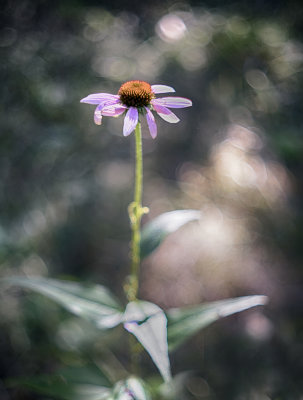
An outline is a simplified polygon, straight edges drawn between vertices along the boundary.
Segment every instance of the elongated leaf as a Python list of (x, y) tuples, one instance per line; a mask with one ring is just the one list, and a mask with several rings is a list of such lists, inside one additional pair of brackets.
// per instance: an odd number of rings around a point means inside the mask
[(68, 367), (58, 371), (55, 375), (49, 376), (43, 376), (30, 378), (16, 379), (8, 384), (11, 386), (21, 385), (34, 391), (51, 397), (55, 399), (70, 400), (103, 400), (107, 399), (111, 392), (110, 383), (100, 370), (96, 366), (92, 365), (93, 366), (75, 367)]
[(171, 377), (169, 357), (168, 357), (167, 334), (167, 320), (163, 310), (153, 303), (142, 301), (135, 301), (137, 302), (132, 302), (127, 305), (124, 316), (124, 326), (126, 330), (134, 335), (150, 355), (165, 381), (169, 381)]
[(86, 364), (82, 366), (68, 366), (60, 369), (57, 373), (58, 376), (62, 377), (65, 381), (73, 384), (84, 385), (100, 386), (105, 387), (111, 387), (111, 383), (110, 381), (101, 368), (94, 363), (89, 363), (91, 364)]
[(46, 296), (55, 301), (74, 314), (92, 322), (100, 329), (108, 329), (113, 327), (120, 323), (122, 315), (121, 307), (108, 289), (100, 285), (87, 286), (69, 281), (64, 281), (42, 278), (11, 277), (4, 280), (7, 284), (15, 285), (30, 289)]
[(149, 400), (150, 396), (148, 391), (142, 380), (135, 377), (131, 377), (126, 380), (118, 382), (115, 386), (113, 392), (113, 400)]
[(178, 210), (174, 211), (168, 212), (160, 215), (150, 222), (145, 225), (142, 230), (141, 237), (141, 257), (143, 258), (147, 256), (151, 253), (160, 245), (167, 235), (174, 232), (187, 223), (195, 220), (199, 220), (201, 216), (200, 211), (194, 210)]
[(173, 350), (180, 345), (187, 339), (201, 329), (206, 327), (215, 321), (221, 318), (250, 308), (255, 306), (264, 305), (267, 301), (267, 296), (255, 295), (230, 299), (188, 307), (171, 309), (167, 311), (168, 325), (168, 338), (169, 350)]

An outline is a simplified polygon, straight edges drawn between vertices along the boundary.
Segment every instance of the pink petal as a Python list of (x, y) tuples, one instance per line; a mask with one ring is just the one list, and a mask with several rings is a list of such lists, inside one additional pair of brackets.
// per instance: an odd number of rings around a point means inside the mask
[(157, 126), (155, 122), (155, 119), (151, 111), (146, 107), (145, 108), (147, 112), (146, 117), (150, 133), (153, 139), (155, 139), (157, 135)]
[(92, 94), (80, 100), (81, 103), (94, 104), (100, 104), (101, 102), (108, 101), (119, 102), (119, 96), (106, 93), (95, 93), (97, 94)]
[(169, 86), (163, 85), (153, 85), (151, 86), (153, 93), (157, 94), (162, 93), (175, 92), (175, 89)]
[(121, 115), (127, 108), (127, 107), (120, 104), (115, 104), (111, 105), (105, 105), (102, 109), (102, 115), (107, 116), (115, 117)]
[(172, 112), (167, 108), (163, 106), (161, 106), (157, 104), (153, 104), (153, 106), (155, 110), (161, 118), (170, 123), (176, 123), (180, 121), (180, 119)]
[(152, 100), (152, 104), (154, 105), (155, 103), (161, 106), (163, 106), (173, 108), (183, 108), (187, 107), (192, 106), (192, 101), (188, 99), (180, 97), (163, 97), (165, 98), (161, 98)]
[(117, 105), (121, 105), (119, 104), (120, 100), (118, 99), (114, 100), (103, 100), (99, 105), (103, 108), (110, 106)]
[(138, 112), (137, 108), (133, 107), (130, 107), (126, 115), (124, 120), (123, 135), (126, 136), (127, 136), (135, 129), (138, 122)]
[(95, 124), (100, 125), (101, 125), (102, 121), (102, 116), (101, 112), (102, 106), (100, 105), (96, 107), (94, 114), (94, 120)]

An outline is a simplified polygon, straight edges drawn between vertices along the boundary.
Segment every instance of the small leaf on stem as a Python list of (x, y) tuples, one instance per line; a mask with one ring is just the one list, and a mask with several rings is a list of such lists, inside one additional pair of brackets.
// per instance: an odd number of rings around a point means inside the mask
[(147, 257), (151, 253), (156, 249), (169, 234), (174, 232), (189, 222), (196, 220), (199, 220), (201, 216), (201, 212), (197, 210), (177, 210), (164, 213), (160, 215), (150, 222), (145, 225), (142, 230), (141, 235), (141, 258)]

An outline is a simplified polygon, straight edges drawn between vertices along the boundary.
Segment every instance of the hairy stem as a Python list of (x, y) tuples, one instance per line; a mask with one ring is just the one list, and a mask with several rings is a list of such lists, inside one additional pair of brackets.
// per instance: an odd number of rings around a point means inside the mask
[(140, 242), (141, 238), (140, 229), (142, 215), (148, 210), (142, 207), (142, 191), (143, 169), (142, 144), (141, 125), (139, 121), (135, 129), (136, 151), (136, 163), (135, 178), (134, 201), (129, 206), (128, 211), (132, 230), (131, 253), (131, 273), (129, 281), (125, 288), (125, 291), (129, 301), (133, 301), (137, 299), (139, 283), (140, 255)]

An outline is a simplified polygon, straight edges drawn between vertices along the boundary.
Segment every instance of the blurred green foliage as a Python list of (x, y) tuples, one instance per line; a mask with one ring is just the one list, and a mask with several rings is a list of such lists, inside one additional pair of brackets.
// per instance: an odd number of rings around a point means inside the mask
[[(123, 296), (121, 287), (128, 272), (128, 251), (130, 232), (126, 208), (132, 197), (133, 175), (133, 137), (122, 138), (122, 119), (105, 118), (101, 128), (93, 124), (93, 106), (80, 105), (79, 100), (92, 92), (116, 93), (123, 81), (140, 78), (154, 84), (166, 84), (175, 87), (177, 94), (194, 100), (192, 109), (176, 111), (181, 120), (178, 125), (170, 125), (158, 119), (159, 138), (152, 142), (146, 129), (144, 134), (145, 170), (145, 205), (151, 207), (150, 218), (167, 211), (185, 208), (201, 209), (205, 216), (203, 236), (210, 239), (206, 244), (194, 229), (183, 230), (163, 247), (163, 251), (147, 260), (143, 267), (141, 297), (165, 307), (246, 294), (268, 294), (271, 300), (264, 317), (251, 313), (229, 319), (199, 335), (185, 348), (179, 350), (172, 359), (173, 373), (191, 370), (193, 375), (180, 378), (184, 383), (183, 399), (299, 399), (302, 394), (302, 240), (302, 106), (303, 16), (299, 2), (186, 2), (125, 2), (7, 0), (1, 8), (0, 19), (1, 134), (0, 139), (0, 257), (2, 277), (14, 274), (67, 276), (108, 285), (119, 297)], [(125, 342), (119, 341), (119, 349), (111, 350), (119, 334), (98, 338), (93, 327), (84, 326), (52, 303), (37, 296), (29, 296), (21, 302), (14, 292), (1, 294), (0, 399), (43, 399), (21, 389), (6, 389), (5, 379), (52, 372), (59, 366), (84, 365), (87, 359), (110, 360), (123, 372)], [(142, 371), (147, 376), (152, 367), (148, 359), (143, 359)], [(218, 229), (213, 223), (223, 220)]]

